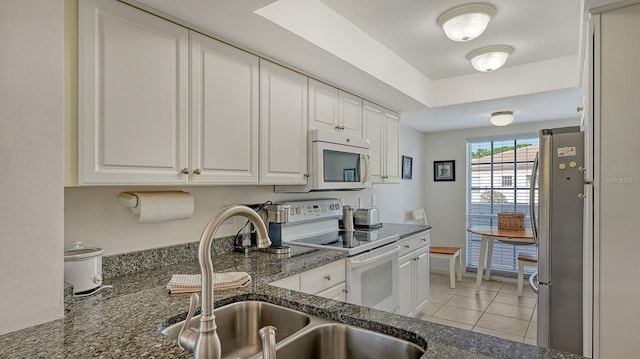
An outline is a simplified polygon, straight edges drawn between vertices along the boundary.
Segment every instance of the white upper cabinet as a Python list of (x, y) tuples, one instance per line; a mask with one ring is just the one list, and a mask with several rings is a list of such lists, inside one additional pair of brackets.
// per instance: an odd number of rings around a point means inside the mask
[(186, 183), (189, 177), (180, 172), (187, 167), (188, 81), (188, 30), (174, 24), (115, 1), (101, 0), (84, 0), (79, 2), (79, 162), (79, 184), (155, 183)]
[(361, 137), (362, 135), (362, 99), (336, 88), (313, 79), (309, 79), (309, 129), (316, 129), (333, 132), (338, 132)]
[(258, 57), (197, 33), (191, 31), (191, 102), (190, 141), (190, 182), (199, 183), (238, 184), (258, 184), (258, 156), (259, 144), (258, 140), (259, 72)]
[(384, 108), (385, 128), (385, 143), (386, 147), (385, 154), (385, 163), (386, 161), (385, 170), (386, 172), (384, 180), (385, 183), (399, 183), (400, 179), (400, 119), (398, 113)]
[(362, 137), (362, 110), (363, 100), (359, 97), (343, 91), (339, 90), (338, 104), (339, 116), (338, 114), (339, 123), (342, 127), (342, 132), (358, 137)]
[(397, 113), (377, 105), (364, 100), (363, 107), (363, 119), (364, 137), (369, 139), (371, 148), (371, 179), (372, 183), (399, 183), (399, 117)]
[(261, 146), (260, 157), (260, 184), (306, 184), (308, 176), (307, 169), (307, 77), (271, 62), (260, 59), (260, 142)]

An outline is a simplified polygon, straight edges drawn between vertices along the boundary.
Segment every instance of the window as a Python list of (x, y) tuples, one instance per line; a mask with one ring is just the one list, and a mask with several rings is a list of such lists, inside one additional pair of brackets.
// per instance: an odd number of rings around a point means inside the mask
[[(534, 160), (538, 150), (538, 138), (536, 133), (508, 138), (492, 138), (468, 139), (467, 168), (467, 226), (497, 226), (497, 213), (502, 212), (525, 212), (525, 225), (530, 227), (530, 218), (529, 201), (531, 174)], [(492, 272), (503, 275), (513, 276), (517, 275), (517, 255), (521, 253), (535, 256), (537, 251), (536, 246), (515, 246), (496, 241), (493, 248)], [(481, 239), (478, 235), (467, 233), (467, 269), (472, 271), (477, 270)], [(534, 190), (534, 203), (537, 203), (537, 186)], [(526, 266), (528, 274), (535, 271)]]

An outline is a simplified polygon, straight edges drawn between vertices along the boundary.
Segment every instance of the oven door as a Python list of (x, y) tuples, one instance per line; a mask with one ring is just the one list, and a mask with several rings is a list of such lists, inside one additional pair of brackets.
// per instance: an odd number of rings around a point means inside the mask
[(398, 263), (400, 246), (394, 244), (378, 248), (371, 251), (347, 258), (346, 267), (347, 302), (393, 313), (398, 309)]
[(319, 190), (344, 189), (362, 189), (371, 187), (370, 176), (370, 149), (334, 143), (317, 141), (312, 143), (313, 183), (313, 189)]

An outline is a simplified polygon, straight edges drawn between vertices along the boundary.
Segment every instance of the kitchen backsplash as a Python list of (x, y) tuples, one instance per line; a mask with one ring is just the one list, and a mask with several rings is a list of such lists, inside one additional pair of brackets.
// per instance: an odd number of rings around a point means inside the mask
[[(104, 256), (102, 260), (103, 278), (107, 279), (122, 275), (131, 274), (159, 268), (169, 265), (176, 264), (188, 261), (198, 261), (198, 255), (199, 241), (187, 243), (120, 254)], [(233, 244), (235, 236), (230, 236), (222, 238), (216, 238), (212, 247), (212, 256), (233, 251)]]

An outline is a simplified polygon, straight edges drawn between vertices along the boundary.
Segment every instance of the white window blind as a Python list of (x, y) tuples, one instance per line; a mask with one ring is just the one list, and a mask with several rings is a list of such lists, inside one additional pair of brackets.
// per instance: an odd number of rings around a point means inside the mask
[[(527, 134), (508, 138), (496, 138), (468, 139), (467, 164), (467, 226), (497, 226), (497, 213), (502, 212), (525, 212), (525, 226), (530, 227), (529, 200), (531, 173), (538, 148), (538, 139), (537, 134)], [(536, 256), (537, 250), (535, 246), (519, 246), (506, 244), (496, 241), (493, 248), (492, 263), (492, 273), (510, 276), (517, 276), (517, 257), (519, 253)], [(477, 270), (481, 240), (480, 236), (467, 232), (467, 269), (472, 271)], [(536, 183), (535, 194), (535, 201), (537, 209), (538, 190)], [(526, 272), (530, 274), (535, 270), (525, 267)]]

